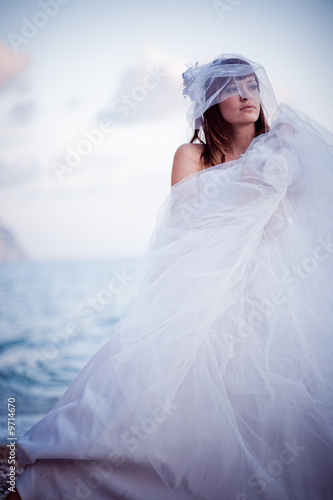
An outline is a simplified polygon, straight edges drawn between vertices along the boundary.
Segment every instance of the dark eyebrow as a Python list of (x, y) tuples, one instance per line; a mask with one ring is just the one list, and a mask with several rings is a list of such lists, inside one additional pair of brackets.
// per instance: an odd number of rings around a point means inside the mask
[(242, 81), (246, 80), (249, 81), (253, 81), (257, 82), (257, 81), (254, 75), (247, 75), (245, 76), (236, 78), (236, 81)]

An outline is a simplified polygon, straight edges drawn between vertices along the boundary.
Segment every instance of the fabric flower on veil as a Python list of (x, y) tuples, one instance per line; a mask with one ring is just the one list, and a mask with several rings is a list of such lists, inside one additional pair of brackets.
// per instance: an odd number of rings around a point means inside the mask
[(203, 123), (200, 110), (199, 110), (202, 97), (201, 85), (197, 85), (195, 81), (199, 71), (198, 62), (196, 62), (195, 65), (187, 65), (187, 70), (182, 74), (183, 82), (183, 92), (184, 100), (187, 96), (193, 102), (187, 114), (188, 120), (191, 121), (194, 117), (194, 125), (195, 129), (199, 129)]
[(187, 96), (193, 99), (193, 95), (192, 97), (191, 92), (190, 86), (191, 87), (195, 79), (195, 77), (198, 71), (198, 62), (195, 62), (197, 63), (193, 66), (189, 65), (186, 65), (188, 69), (182, 74), (183, 82), (183, 95), (185, 99)]

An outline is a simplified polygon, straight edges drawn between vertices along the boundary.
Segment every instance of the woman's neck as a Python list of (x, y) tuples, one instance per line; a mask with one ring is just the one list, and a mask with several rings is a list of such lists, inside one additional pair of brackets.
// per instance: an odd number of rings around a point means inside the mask
[(253, 140), (255, 136), (255, 127), (254, 123), (246, 125), (242, 127), (230, 127), (230, 131), (228, 133), (230, 140), (230, 144), (228, 145), (226, 159), (225, 161), (229, 161), (237, 159), (243, 154), (244, 154), (250, 145)]

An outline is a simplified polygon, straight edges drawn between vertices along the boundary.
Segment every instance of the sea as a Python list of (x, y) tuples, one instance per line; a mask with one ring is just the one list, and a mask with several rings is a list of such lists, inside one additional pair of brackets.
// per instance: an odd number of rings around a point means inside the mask
[(99, 349), (119, 329), (120, 321), (130, 313), (133, 301), (139, 258), (126, 259), (56, 262), (9, 262), (0, 264), (0, 384), (1, 396), (0, 419), (0, 444), (6, 444), (8, 436), (8, 402), (10, 402), (10, 415), (15, 417), (15, 435), (18, 439), (49, 411), (63, 394), (82, 368)]

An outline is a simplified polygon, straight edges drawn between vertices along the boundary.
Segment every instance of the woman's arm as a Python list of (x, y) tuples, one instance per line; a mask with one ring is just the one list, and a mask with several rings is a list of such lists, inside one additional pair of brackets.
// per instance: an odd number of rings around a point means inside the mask
[(172, 186), (181, 180), (188, 176), (201, 170), (202, 170), (202, 165), (200, 159), (201, 154), (203, 146), (199, 144), (189, 144), (182, 144), (175, 152), (172, 170), (171, 181)]

